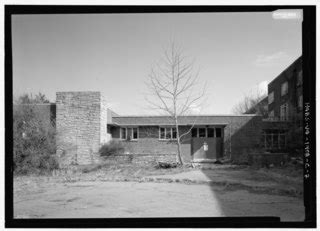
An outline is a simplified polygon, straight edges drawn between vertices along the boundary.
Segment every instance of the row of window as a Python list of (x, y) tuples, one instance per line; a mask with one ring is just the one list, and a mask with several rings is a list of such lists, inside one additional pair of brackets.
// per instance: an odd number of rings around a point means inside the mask
[[(289, 118), (289, 104), (287, 103), (285, 103), (280, 106), (280, 120), (285, 121), (287, 121)], [(302, 110), (303, 106), (303, 97), (301, 94), (298, 98), (298, 109), (301, 110)], [(273, 110), (269, 112), (269, 117), (272, 118), (274, 117), (274, 110)]]
[[(288, 92), (288, 83), (287, 81), (282, 84), (281, 85), (281, 96), (283, 96), (287, 94)], [(270, 104), (274, 102), (274, 93), (272, 90), (272, 92), (268, 94), (268, 104)]]
[[(198, 137), (202, 138), (206, 138), (221, 137), (221, 128), (208, 128), (204, 127), (202, 128), (192, 128), (191, 132), (191, 136), (194, 138)], [(159, 128), (159, 139), (162, 140), (176, 139), (177, 137), (176, 138), (177, 135), (176, 128)]]
[[(262, 141), (266, 149), (284, 149), (286, 146), (286, 136), (284, 131), (264, 131), (262, 135)], [(210, 138), (211, 137), (221, 137), (221, 128), (193, 128), (191, 133), (193, 137), (201, 137), (205, 138), (206, 137)], [(167, 140), (176, 139), (177, 135), (175, 128), (163, 127), (159, 127), (159, 140)], [(139, 128), (120, 128), (120, 139), (127, 140), (125, 139), (130, 138), (133, 140), (137, 140), (139, 136)]]
[[(192, 128), (191, 132), (191, 136), (195, 138), (196, 137), (210, 138), (217, 137), (221, 137), (222, 132), (220, 128), (208, 128), (202, 127), (204, 128)], [(159, 127), (159, 139), (162, 140), (172, 140), (177, 139), (177, 133), (176, 128), (172, 127)], [(124, 127), (120, 128), (120, 139), (125, 140), (129, 139), (132, 140), (137, 140), (139, 137), (139, 129), (138, 127), (134, 128), (122, 128)]]
[(162, 127), (160, 127), (159, 130), (159, 139), (162, 140), (166, 140), (177, 139), (177, 133), (176, 128)]
[(210, 128), (193, 128), (191, 132), (191, 136), (194, 138), (197, 137), (201, 137), (206, 138), (204, 137), (210, 138), (217, 137), (221, 137), (221, 128), (212, 128), (208, 127)]
[[(280, 119), (281, 121), (285, 121), (289, 120), (289, 107), (288, 103), (284, 103), (284, 104), (280, 106)], [(273, 118), (275, 117), (274, 112), (274, 110), (270, 111), (268, 116), (269, 118)]]
[[(265, 131), (262, 135), (263, 142), (265, 149), (284, 149), (286, 146), (286, 137), (285, 132), (281, 131), (268, 131), (270, 132)], [(191, 133), (193, 137), (204, 137), (202, 138), (209, 137), (207, 138), (214, 137), (221, 137), (221, 128), (193, 128)], [(177, 135), (175, 128), (163, 127), (159, 127), (159, 140), (169, 140), (176, 139)], [(130, 138), (133, 140), (137, 140), (139, 136), (139, 128), (120, 128), (120, 139), (127, 140), (125, 139)]]
[(262, 141), (264, 145), (264, 148), (268, 150), (273, 149), (284, 149), (286, 146), (286, 137), (285, 132), (279, 131), (271, 131), (269, 132), (264, 132), (262, 136)]
[[(288, 92), (288, 81), (287, 81), (281, 84), (281, 96), (283, 96), (287, 94)], [(303, 81), (302, 73), (302, 69), (301, 72), (300, 70), (297, 77), (297, 81), (296, 85), (298, 86), (301, 86)], [(272, 92), (268, 94), (268, 104), (270, 104), (274, 102), (274, 92)]]
[(120, 139), (125, 140), (129, 139), (132, 140), (137, 140), (139, 136), (139, 129), (137, 128), (120, 128)]

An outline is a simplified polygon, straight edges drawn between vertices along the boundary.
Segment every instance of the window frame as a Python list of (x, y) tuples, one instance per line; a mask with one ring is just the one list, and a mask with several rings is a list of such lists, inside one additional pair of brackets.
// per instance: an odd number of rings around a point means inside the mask
[[(165, 141), (172, 140), (177, 140), (177, 136), (176, 138), (173, 138), (173, 129), (175, 129), (175, 127), (163, 127), (159, 126), (159, 140)], [(164, 129), (164, 138), (161, 138), (161, 129)], [(167, 134), (170, 134), (170, 138), (167, 138)]]
[[(206, 127), (206, 138), (216, 138), (216, 128), (212, 127), (208, 127), (207, 129)], [(212, 129), (213, 131), (213, 136), (211, 137), (208, 136), (209, 132), (208, 133), (208, 129)]]
[[(197, 127), (195, 128), (191, 128), (196, 130), (196, 136), (194, 137), (192, 135), (192, 130), (191, 133), (191, 138), (218, 138), (222, 138), (223, 136), (223, 127)], [(205, 129), (205, 135), (204, 137), (200, 137), (199, 134), (199, 129), (203, 129), (201, 128)], [(208, 128), (213, 129), (213, 137), (208, 137), (208, 129), (210, 129)], [(217, 129), (220, 129), (220, 136), (218, 137), (217, 134)]]
[[(139, 139), (139, 127), (132, 127), (131, 130), (131, 140), (134, 140), (135, 141)], [(137, 138), (134, 138), (134, 129), (137, 129)]]
[[(120, 136), (119, 134), (120, 140), (127, 140), (128, 134), (127, 127), (120, 127)], [(125, 138), (122, 137), (122, 129), (125, 129)]]
[[(299, 95), (298, 98), (298, 109), (300, 112), (303, 108), (303, 95)], [(300, 104), (301, 102), (301, 106)]]
[[(198, 132), (197, 136), (199, 137), (197, 138), (207, 138), (207, 128), (205, 127), (199, 127), (197, 131)], [(200, 136), (200, 129), (204, 129), (204, 136)]]
[(274, 118), (275, 117), (274, 114), (274, 110), (270, 110), (272, 111), (269, 111), (268, 116), (270, 118)]
[[(287, 135), (285, 131), (270, 131), (272, 132), (263, 131), (263, 132), (264, 148), (268, 150), (272, 150), (277, 149), (281, 150), (282, 149), (286, 149), (287, 147)], [(271, 144), (269, 145), (267, 145), (267, 138), (268, 136), (271, 137)], [(285, 138), (284, 139), (284, 144), (282, 147), (281, 142), (281, 137)], [(274, 143), (277, 143), (277, 147), (275, 147)]]
[[(171, 128), (171, 138), (172, 140), (176, 140), (177, 138), (177, 131), (176, 127), (172, 127), (174, 128)], [(174, 129), (175, 131), (175, 139), (174, 137), (173, 133), (174, 135), (174, 133)]]
[[(166, 131), (165, 127), (159, 127), (159, 140), (166, 140)], [(161, 129), (164, 129), (164, 138), (161, 138)]]
[(303, 73), (301, 69), (298, 73), (297, 77), (297, 81), (296, 85), (299, 86), (303, 85)]
[[(281, 105), (280, 108), (280, 121), (288, 121), (289, 119), (289, 104), (287, 103), (285, 103)], [(283, 111), (284, 107), (286, 109), (285, 111), (285, 115), (283, 115)]]
[[(216, 128), (214, 128), (215, 132), (213, 133), (215, 133), (214, 138), (218, 138), (222, 138), (223, 136), (223, 129), (220, 127)], [(217, 129), (220, 129), (220, 136), (218, 137), (217, 134)]]
[[(198, 134), (199, 136), (198, 127), (195, 128), (194, 129), (194, 126), (191, 130), (191, 138), (198, 138), (199, 137)], [(192, 130), (195, 129), (196, 132), (196, 136), (194, 136), (196, 137), (192, 136)]]
[[(284, 96), (288, 94), (288, 89), (289, 91), (288, 86), (289, 88), (288, 84), (288, 81), (286, 81), (282, 83), (281, 86), (281, 96)], [(285, 90), (286, 89), (284, 93), (283, 91), (283, 86), (286, 86)]]
[[(268, 104), (272, 104), (274, 101), (274, 91), (272, 91), (272, 92), (268, 94)], [(272, 101), (269, 99), (272, 98)], [(272, 97), (271, 98), (271, 96), (272, 96)]]

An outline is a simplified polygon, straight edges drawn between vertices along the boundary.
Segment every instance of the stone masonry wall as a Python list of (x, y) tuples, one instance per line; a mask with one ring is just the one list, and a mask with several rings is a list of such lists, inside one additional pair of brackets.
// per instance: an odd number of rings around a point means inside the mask
[(107, 123), (109, 118), (108, 117), (108, 111), (106, 102), (104, 97), (102, 96), (104, 95), (100, 95), (101, 99), (100, 100), (101, 104), (100, 109), (100, 144), (103, 144), (108, 142), (111, 138), (111, 134), (107, 132)]
[(101, 102), (101, 96), (100, 92), (57, 92), (56, 97), (56, 118), (57, 140), (57, 152), (61, 165), (80, 164), (90, 164), (99, 161), (99, 156), (98, 152), (101, 142), (105, 141), (106, 137), (101, 136), (102, 131), (106, 134), (102, 126), (106, 127), (105, 121), (106, 119), (105, 113), (101, 113), (102, 108), (104, 107)]

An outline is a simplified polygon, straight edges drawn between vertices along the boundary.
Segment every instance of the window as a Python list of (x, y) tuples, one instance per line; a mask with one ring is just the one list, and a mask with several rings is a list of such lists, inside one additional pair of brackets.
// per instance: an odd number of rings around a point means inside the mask
[(279, 134), (279, 147), (282, 148), (282, 147), (285, 148), (286, 146), (286, 137), (284, 132), (280, 133)]
[(216, 128), (216, 137), (221, 137), (221, 128)]
[(301, 110), (303, 109), (303, 97), (301, 94), (298, 98), (298, 109)]
[(285, 121), (287, 121), (289, 116), (288, 103), (286, 103), (280, 106), (280, 120)]
[(138, 128), (122, 128), (124, 127), (120, 128), (120, 139), (122, 140), (126, 140), (128, 139), (133, 140), (137, 140), (139, 136), (139, 132)]
[(127, 128), (120, 128), (120, 139), (126, 140), (127, 138)]
[(303, 81), (302, 71), (301, 69), (298, 73), (297, 80), (297, 86), (298, 86), (302, 85)]
[(202, 138), (206, 138), (221, 137), (222, 135), (222, 129), (220, 128), (214, 128), (210, 127), (206, 128), (202, 127), (204, 128), (193, 128), (191, 131), (191, 136), (194, 138), (198, 137)]
[(270, 92), (272, 93), (269, 93), (268, 98), (268, 104), (271, 104), (274, 100), (274, 92)]
[(172, 128), (166, 127), (167, 128), (160, 127), (159, 130), (159, 138), (160, 140), (164, 140), (177, 139), (177, 135), (176, 128)]
[(166, 132), (166, 139), (171, 139), (172, 133), (171, 134), (171, 129), (169, 128), (165, 128)]
[(206, 128), (199, 128), (199, 137), (206, 137)]
[(273, 118), (274, 118), (274, 110), (270, 111), (269, 110), (269, 114), (268, 117)]
[(263, 134), (263, 139), (265, 149), (270, 150), (280, 149), (284, 149), (286, 146), (286, 135), (284, 131), (272, 130), (268, 131), (264, 131)]
[(198, 131), (198, 129), (196, 128), (192, 128), (191, 134), (193, 138), (196, 137), (197, 137)]
[(137, 140), (138, 138), (138, 128), (132, 128), (132, 140)]
[(177, 139), (177, 133), (176, 128), (172, 128), (172, 139)]
[(213, 137), (214, 137), (214, 128), (207, 128), (207, 136), (208, 138)]
[(269, 133), (265, 134), (265, 148), (268, 149), (272, 148), (273, 146), (273, 141), (272, 143), (273, 138), (273, 134), (267, 134)]
[(160, 130), (159, 134), (160, 132), (160, 139), (165, 139), (165, 128), (162, 128), (161, 126)]
[(281, 96), (283, 96), (287, 94), (288, 92), (288, 82), (287, 81), (281, 84)]

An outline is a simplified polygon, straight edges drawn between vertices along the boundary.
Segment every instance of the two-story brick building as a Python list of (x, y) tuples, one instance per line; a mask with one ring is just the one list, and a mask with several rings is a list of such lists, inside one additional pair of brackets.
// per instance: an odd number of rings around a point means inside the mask
[(295, 149), (302, 149), (303, 131), (302, 124), (303, 116), (302, 112), (303, 108), (303, 84), (302, 61), (302, 57), (300, 57), (268, 84), (268, 118), (264, 122), (263, 136), (262, 137), (265, 149), (271, 151), (276, 151), (283, 150), (292, 152)]
[(302, 120), (303, 96), (302, 85), (303, 87), (302, 66), (302, 58), (300, 57), (287, 68), (278, 76), (268, 84), (268, 110), (269, 114), (268, 117), (272, 120), (288, 121), (297, 120)]

